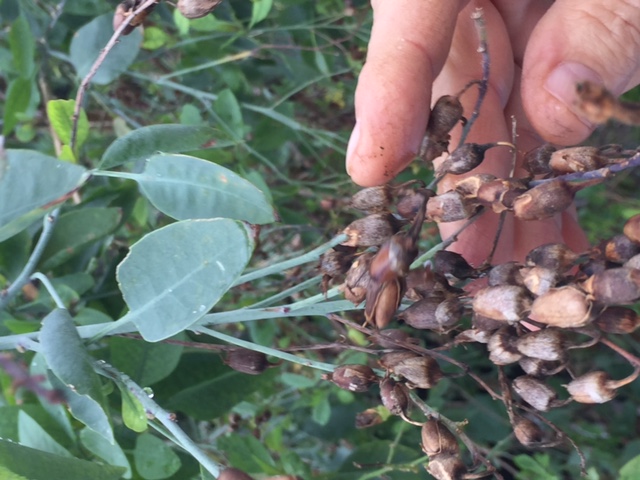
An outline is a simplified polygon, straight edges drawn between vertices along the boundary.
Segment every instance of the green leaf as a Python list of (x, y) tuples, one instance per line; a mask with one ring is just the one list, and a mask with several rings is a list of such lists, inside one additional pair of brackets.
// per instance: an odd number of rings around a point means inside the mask
[(32, 88), (32, 80), (20, 77), (15, 79), (10, 82), (6, 92), (6, 99), (4, 105), (4, 116), (3, 135), (9, 135), (19, 122), (21, 117), (26, 113), (30, 105)]
[(246, 221), (253, 224), (264, 224), (276, 221), (274, 211), (263, 192), (248, 181), (226, 168), (205, 160), (183, 155), (161, 155), (152, 156), (147, 162), (143, 173), (135, 177), (145, 195), (155, 207), (164, 213), (179, 220), (203, 218), (223, 217)]
[(73, 457), (70, 453), (50, 436), (43, 428), (24, 411), (20, 411), (18, 415), (18, 434), (20, 444), (32, 448), (60, 456)]
[(146, 480), (158, 480), (170, 477), (180, 469), (181, 461), (174, 451), (170, 448), (160, 439), (150, 434), (143, 434), (138, 437), (134, 452), (134, 457), (136, 469), (140, 475)]
[[(73, 123), (73, 117), (75, 106), (75, 100), (65, 100), (60, 99), (56, 100), (50, 100), (47, 104), (47, 116), (51, 125), (62, 143), (68, 146), (71, 140), (71, 135)], [(89, 125), (88, 118), (84, 109), (81, 109), (78, 121), (78, 125), (76, 137), (76, 152), (83, 145), (87, 138), (89, 133)]]
[(35, 40), (30, 28), (28, 21), (24, 15), (20, 15), (17, 19), (12, 22), (9, 34), (9, 42), (14, 66), (21, 77), (27, 79), (31, 78), (35, 68), (34, 58), (35, 54)]
[(122, 415), (124, 424), (130, 429), (139, 433), (144, 432), (147, 428), (147, 418), (145, 409), (138, 399), (129, 391), (125, 387), (118, 384), (121, 393), (122, 403)]
[(240, 106), (233, 92), (229, 89), (226, 89), (218, 93), (218, 97), (215, 102), (214, 107), (216, 112), (232, 131), (236, 138), (240, 139), (244, 137), (245, 133), (245, 127)]
[(169, 36), (161, 29), (157, 27), (151, 26), (144, 29), (144, 40), (142, 46), (142, 48), (150, 50), (154, 50), (160, 48), (168, 42)]
[(162, 124), (139, 128), (124, 136), (115, 140), (106, 150), (101, 160), (99, 167), (106, 170), (127, 163), (134, 163), (148, 158), (160, 151), (171, 153), (177, 153), (206, 148), (211, 144), (215, 143), (216, 138), (221, 133), (211, 127), (174, 124)]
[(258, 23), (263, 20), (267, 17), (271, 9), (273, 4), (273, 0), (253, 0), (252, 13), (252, 17), (249, 26), (251, 28)]
[(620, 470), (620, 475), (619, 480), (637, 480), (640, 476), (640, 455), (638, 455), (625, 464)]
[(147, 235), (131, 247), (130, 252), (117, 268), (117, 278), (125, 300), (130, 309), (133, 320), (141, 334), (147, 341), (159, 341), (172, 336), (184, 330), (201, 318), (218, 301), (244, 269), (250, 258), (253, 248), (253, 241), (249, 229), (242, 223), (227, 219), (183, 221), (166, 226)]
[(329, 421), (331, 417), (331, 406), (329, 402), (329, 390), (320, 390), (315, 393), (313, 400), (312, 419), (320, 425), (326, 425)]
[[(82, 78), (86, 76), (102, 50), (113, 34), (113, 13), (107, 13), (96, 18), (79, 29), (72, 38), (70, 49), (70, 59), (77, 72), (78, 77)], [(93, 83), (103, 85), (107, 84), (113, 81), (131, 65), (137, 56), (142, 40), (140, 29), (136, 29), (130, 35), (120, 37), (119, 41), (109, 53), (93, 78)]]
[(278, 473), (275, 467), (275, 463), (268, 451), (261, 441), (250, 435), (245, 435), (231, 434), (219, 439), (217, 444), (220, 449), (224, 451), (226, 457), (231, 465), (244, 471), (254, 473), (261, 473), (274, 474)]
[[(21, 216), (40, 208), (35, 217), (29, 216), (27, 226), (47, 211), (41, 207), (49, 207), (53, 204), (60, 203), (65, 200), (65, 196), (81, 185), (86, 179), (85, 174), (86, 170), (82, 166), (73, 165), (39, 153), (34, 151), (24, 150), (7, 150), (5, 162), (0, 158), (0, 214), (0, 227), (4, 227)], [(0, 240), (8, 238), (0, 234)]]
[(31, 480), (118, 480), (125, 471), (124, 468), (96, 464), (88, 461), (64, 457), (45, 452), (0, 439), (0, 465), (17, 475), (21, 475)]
[(117, 443), (111, 444), (94, 431), (88, 428), (84, 428), (80, 433), (80, 438), (83, 445), (92, 453), (106, 462), (110, 465), (122, 467), (127, 470), (122, 477), (129, 480), (132, 476), (131, 468), (126, 456), (121, 448)]
[(44, 250), (40, 265), (41, 270), (47, 271), (65, 263), (71, 258), (82, 252), (83, 248), (108, 235), (116, 229), (121, 219), (121, 210), (117, 208), (110, 208), (90, 207), (68, 212), (60, 216), (58, 223), (49, 242)]
[(3, 466), (0, 465), (0, 477), (4, 480), (29, 480), (29, 479), (23, 476), (14, 473), (10, 471)]

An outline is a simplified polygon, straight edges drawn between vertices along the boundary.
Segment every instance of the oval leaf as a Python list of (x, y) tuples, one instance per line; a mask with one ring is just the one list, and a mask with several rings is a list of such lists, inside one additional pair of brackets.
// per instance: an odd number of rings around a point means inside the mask
[(152, 156), (147, 162), (144, 173), (136, 177), (145, 196), (162, 212), (179, 220), (199, 218), (226, 217), (246, 221), (253, 224), (262, 224), (274, 222), (276, 218), (273, 209), (264, 193), (248, 181), (228, 169), (208, 161), (184, 155), (161, 155)]
[(148, 433), (139, 436), (137, 440), (134, 452), (134, 457), (136, 469), (142, 478), (146, 480), (158, 480), (170, 477), (180, 469), (181, 462), (177, 454), (160, 439)]
[[(113, 34), (113, 14), (109, 13), (97, 17), (89, 23), (80, 28), (72, 39), (70, 49), (70, 59), (76, 70), (78, 77), (82, 78), (87, 75), (98, 56)], [(111, 50), (93, 78), (94, 83), (103, 85), (111, 82), (124, 72), (135, 59), (142, 43), (142, 35), (139, 29), (135, 29), (130, 35), (121, 37), (115, 47)]]
[(177, 153), (206, 148), (214, 143), (220, 132), (210, 127), (202, 126), (174, 124), (162, 124), (139, 128), (115, 140), (107, 149), (103, 155), (100, 165), (100, 169), (109, 169), (125, 163), (141, 161), (146, 159), (160, 151), (171, 153)]
[(80, 439), (83, 445), (91, 452), (98, 457), (102, 459), (110, 465), (126, 468), (126, 472), (123, 474), (123, 478), (130, 479), (132, 474), (129, 462), (125, 454), (121, 448), (117, 443), (111, 444), (91, 429), (85, 428), (80, 433)]
[(117, 278), (125, 300), (131, 311), (129, 314), (143, 337), (149, 341), (159, 341), (183, 331), (202, 317), (218, 301), (244, 269), (251, 256), (253, 241), (247, 227), (240, 222), (227, 219), (210, 219), (178, 222), (152, 232), (133, 245), (129, 253), (117, 268)]
[(18, 415), (18, 434), (20, 444), (29, 447), (54, 454), (59, 456), (72, 457), (70, 453), (50, 436), (45, 429), (40, 426), (36, 421), (23, 411), (20, 411)]

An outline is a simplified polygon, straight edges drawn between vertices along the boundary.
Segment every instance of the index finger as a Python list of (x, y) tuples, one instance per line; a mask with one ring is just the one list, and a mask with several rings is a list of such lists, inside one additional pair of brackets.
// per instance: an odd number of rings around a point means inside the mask
[(372, 0), (374, 20), (366, 62), (359, 78), (355, 100), (356, 124), (350, 140), (347, 155), (347, 170), (355, 182), (363, 186), (370, 186), (385, 183), (393, 178), (416, 156), (425, 132), (430, 109), (432, 84), (447, 58), (458, 14), (467, 1), (417, 0)]

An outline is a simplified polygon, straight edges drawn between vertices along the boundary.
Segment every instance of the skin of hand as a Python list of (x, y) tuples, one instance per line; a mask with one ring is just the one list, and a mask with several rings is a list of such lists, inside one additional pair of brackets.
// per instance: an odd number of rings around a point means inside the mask
[[(511, 140), (511, 116), (517, 119), (517, 144), (519, 156), (545, 141), (561, 145), (574, 145), (584, 140), (595, 127), (581, 118), (573, 106), (576, 82), (587, 80), (597, 82), (618, 95), (640, 83), (640, 0), (472, 0), (372, 0), (374, 22), (366, 62), (359, 78), (355, 101), (356, 121), (347, 152), (347, 171), (355, 182), (363, 186), (379, 185), (390, 181), (415, 158), (425, 132), (430, 105), (442, 95), (458, 93), (467, 82), (482, 78), (477, 32), (470, 14), (481, 7), (485, 18), (491, 69), (487, 95), (467, 141), (482, 143)], [(528, 251), (543, 243), (564, 242), (576, 252), (584, 251), (589, 246), (572, 210), (543, 221), (519, 221), (508, 214), (493, 263), (523, 259)], [(462, 233), (451, 249), (463, 254), (470, 263), (477, 265), (485, 260), (491, 249), (498, 225), (498, 216), (489, 211)], [(488, 172), (498, 176), (508, 176), (513, 155), (505, 148), (490, 149), (483, 163), (470, 174)], [(470, 116), (478, 91), (472, 88), (461, 97), (466, 116)], [(459, 223), (440, 224), (441, 235), (446, 238), (459, 228)], [(440, 183), (439, 192), (447, 191), (460, 176), (447, 176)], [(457, 126), (451, 133), (450, 150), (458, 145), (461, 129)], [(517, 167), (515, 176), (524, 173)]]

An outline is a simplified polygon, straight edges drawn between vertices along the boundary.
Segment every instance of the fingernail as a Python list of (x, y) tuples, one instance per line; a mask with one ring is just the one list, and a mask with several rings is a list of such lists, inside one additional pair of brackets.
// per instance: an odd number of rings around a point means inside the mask
[(347, 164), (347, 171), (349, 168), (349, 163), (352, 157), (352, 155), (359, 141), (360, 135), (360, 131), (359, 124), (356, 122), (348, 143), (346, 158)]
[(603, 81), (600, 75), (590, 68), (582, 64), (573, 62), (567, 62), (561, 64), (553, 70), (547, 78), (545, 85), (546, 90), (557, 99), (571, 109), (575, 111), (576, 93), (576, 85), (581, 82), (586, 81), (590, 81), (597, 84), (602, 85)]

